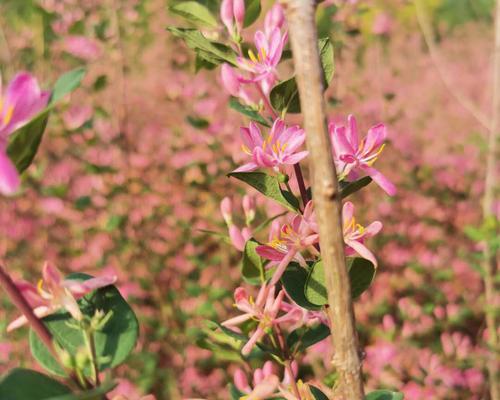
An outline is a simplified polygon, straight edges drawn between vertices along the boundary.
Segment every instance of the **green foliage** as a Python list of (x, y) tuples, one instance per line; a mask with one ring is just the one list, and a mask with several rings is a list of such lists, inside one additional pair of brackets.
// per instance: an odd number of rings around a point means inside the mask
[[(359, 297), (362, 293), (368, 289), (374, 278), (376, 270), (373, 264), (368, 260), (360, 258), (347, 258), (347, 265), (349, 272), (349, 276), (351, 287), (352, 298), (355, 299)], [(323, 266), (321, 260), (318, 260), (312, 267), (305, 283), (305, 297), (312, 303), (318, 305), (324, 305), (328, 303)]]
[(169, 10), (173, 13), (181, 16), (186, 19), (190, 22), (195, 23), (200, 23), (212, 27), (217, 27), (218, 23), (216, 19), (207, 7), (195, 1), (184, 1), (169, 7)]
[(292, 193), (281, 189), (278, 178), (262, 172), (233, 172), (228, 174), (228, 176), (233, 177), (248, 184), (266, 196), (276, 201), (291, 211), (296, 212), (299, 207), (298, 201)]
[(209, 40), (202, 33), (195, 29), (168, 27), (167, 30), (171, 32), (175, 36), (183, 39), (187, 46), (195, 51), (198, 57), (212, 64), (217, 65), (226, 62), (236, 66), (236, 54), (231, 48), (221, 43)]
[(80, 84), (85, 74), (84, 68), (78, 68), (62, 75), (55, 84), (49, 105), (32, 120), (27, 124), (17, 130), (10, 135), (7, 150), (7, 154), (21, 174), (32, 162), (37, 152), (43, 136), (46, 127), (50, 112), (59, 100), (77, 88)]
[(323, 324), (318, 324), (317, 326), (311, 327), (304, 326), (297, 329), (290, 333), (287, 338), (287, 345), (292, 352), (301, 352), (313, 345), (321, 341), (330, 335), (330, 328)]
[[(297, 84), (295, 78), (293, 77), (283, 81), (274, 86), (270, 93), (270, 101), (274, 109), (283, 113), (300, 113), (300, 99)], [(332, 79), (334, 74), (334, 57), (333, 46), (329, 38), (321, 38), (318, 42), (323, 73), (324, 85), (325, 91)]]
[(244, 27), (247, 27), (254, 23), (258, 18), (261, 12), (261, 4), (260, 0), (245, 0), (245, 10)]
[(0, 382), (0, 399), (11, 400), (41, 400), (58, 398), (63, 395), (71, 393), (69, 388), (57, 381), (43, 374), (29, 369), (15, 368), (7, 373)]
[(310, 385), (310, 389), (315, 399), (316, 400), (329, 400), (328, 398), (321, 390), (314, 386)]
[(441, 4), (436, 11), (435, 17), (438, 21), (440, 20), (445, 21), (449, 28), (453, 28), (471, 21), (485, 20), (490, 21), (495, 2), (494, 0), (443, 0)]
[(271, 127), (270, 126), (269, 122), (264, 119), (256, 110), (249, 106), (244, 105), (239, 102), (235, 97), (231, 97), (229, 102), (229, 106), (233, 109), (242, 114), (246, 116), (252, 120), (261, 124), (267, 127)]
[(378, 390), (368, 394), (365, 396), (365, 400), (402, 400), (405, 398), (404, 397), (403, 393), (390, 391), (386, 390)]
[(104, 383), (98, 387), (84, 392), (69, 394), (49, 399), (51, 400), (102, 400), (104, 395), (112, 390), (117, 386), (113, 381), (109, 381)]
[(257, 254), (256, 249), (259, 244), (255, 239), (252, 238), (246, 242), (245, 247), (243, 252), (242, 267), (242, 274), (245, 279), (249, 282), (259, 284), (264, 277), (264, 268), (263, 263), (261, 257)]
[(296, 263), (294, 261), (288, 265), (281, 278), (281, 282), (288, 294), (296, 304), (309, 310), (317, 310), (321, 309), (320, 303), (314, 303), (307, 298), (305, 294), (305, 286), (309, 275), (307, 270)]
[(372, 178), (368, 176), (367, 176), (352, 182), (343, 182), (345, 181), (340, 182), (341, 194), (342, 199), (343, 199), (356, 192), (360, 190), (371, 183), (372, 182)]
[[(135, 346), (138, 335), (138, 321), (133, 311), (114, 286), (107, 286), (89, 294), (79, 301), (80, 308), (85, 316), (92, 317), (98, 309), (106, 314), (111, 311), (112, 315), (103, 328), (94, 333), (94, 338), (99, 368), (101, 370), (117, 366), (124, 362)], [(71, 355), (75, 355), (80, 348), (84, 348), (85, 344), (82, 331), (75, 326), (76, 322), (67, 312), (61, 311), (42, 319), (43, 321), (59, 345)], [(33, 356), (46, 370), (59, 376), (63, 376), (66, 374), (34, 332), (30, 331), (29, 341)], [(89, 279), (88, 275), (75, 274), (68, 279)]]

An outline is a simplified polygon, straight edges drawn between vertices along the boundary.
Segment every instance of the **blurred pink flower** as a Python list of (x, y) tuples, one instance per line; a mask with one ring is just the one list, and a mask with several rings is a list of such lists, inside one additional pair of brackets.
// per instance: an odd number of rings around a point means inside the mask
[(376, 15), (372, 29), (373, 33), (377, 35), (386, 35), (390, 33), (393, 27), (393, 21), (391, 17), (386, 13), (382, 12)]
[(63, 115), (63, 119), (65, 126), (68, 130), (74, 130), (79, 128), (92, 117), (93, 112), (93, 108), (88, 105), (75, 105), (68, 109)]
[(257, 124), (252, 121), (248, 128), (241, 128), (240, 132), (244, 144), (242, 147), (244, 152), (253, 157), (251, 161), (237, 168), (234, 172), (245, 172), (252, 171), (259, 168), (272, 168), (276, 170), (285, 165), (292, 165), (298, 163), (308, 155), (307, 151), (297, 151), (305, 140), (305, 132), (297, 125), (292, 126), (287, 128), (284, 122), (280, 119), (276, 119), (267, 138), (263, 139), (261, 132)]
[[(116, 277), (103, 277), (93, 278), (83, 281), (62, 278), (59, 270), (49, 262), (45, 262), (42, 273), (43, 279), (40, 280), (36, 286), (24, 281), (16, 282), (16, 285), (33, 309), (36, 316), (41, 318), (51, 314), (62, 308), (66, 309), (76, 320), (80, 320), (82, 316), (80, 309), (76, 300), (95, 290), (112, 284), (116, 281)], [(8, 325), (7, 331), (12, 331), (27, 323), (26, 316), (21, 316)]]
[(341, 180), (347, 178), (351, 180), (357, 179), (360, 174), (367, 174), (388, 194), (392, 196), (396, 193), (396, 188), (386, 177), (372, 166), (384, 148), (384, 142), (386, 138), (386, 129), (383, 124), (379, 124), (369, 129), (368, 133), (365, 139), (359, 141), (357, 124), (354, 116), (349, 114), (347, 127), (333, 123), (329, 123), (329, 129), (336, 168)]
[(16, 168), (7, 155), (7, 145), (9, 135), (24, 125), (45, 108), (49, 100), (50, 92), (41, 90), (36, 79), (30, 74), (26, 72), (21, 72), (16, 74), (7, 87), (6, 91), (3, 94), (0, 80), (0, 194), (11, 195), (18, 189), (20, 182), (19, 175)]
[(65, 38), (63, 45), (65, 51), (74, 56), (82, 59), (88, 61), (94, 61), (100, 57), (102, 53), (102, 48), (98, 41), (84, 36), (69, 36)]

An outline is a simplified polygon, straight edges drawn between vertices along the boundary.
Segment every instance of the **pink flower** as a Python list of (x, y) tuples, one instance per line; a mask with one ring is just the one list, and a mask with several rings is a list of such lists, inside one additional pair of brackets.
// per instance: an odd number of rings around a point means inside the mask
[(102, 52), (102, 48), (96, 40), (82, 36), (70, 36), (65, 39), (64, 44), (64, 50), (74, 56), (82, 59), (88, 61), (93, 61), (97, 59), (101, 56)]
[[(24, 72), (19, 72), (12, 80), (4, 93), (0, 94), (0, 194), (11, 195), (18, 189), (20, 182), (19, 175), (16, 168), (6, 154), (8, 139), (9, 135), (27, 123), (35, 116), (45, 108), (48, 102), (50, 94), (48, 91), (42, 91), (39, 86), (37, 81), (31, 74)], [(1, 81), (0, 83), (0, 91), (1, 92)]]
[(254, 105), (254, 101), (253, 101), (249, 92), (245, 87), (242, 82), (243, 78), (228, 64), (223, 64), (221, 68), (221, 77), (222, 83), (227, 92), (231, 95), (238, 98), (242, 99), (245, 104), (250, 105)]
[[(47, 261), (43, 268), (42, 275), (43, 277), (36, 286), (24, 281), (17, 282), (16, 285), (33, 309), (36, 316), (42, 318), (51, 314), (61, 309), (66, 309), (76, 320), (80, 320), (82, 316), (77, 300), (87, 294), (97, 289), (113, 284), (116, 280), (116, 276), (93, 278), (83, 281), (68, 279), (63, 279), (58, 269)], [(27, 323), (26, 317), (21, 316), (8, 325), (7, 331), (12, 331)]]
[(249, 296), (244, 288), (240, 287), (235, 290), (234, 295), (236, 308), (244, 313), (236, 317), (230, 319), (223, 322), (222, 325), (226, 327), (233, 327), (251, 319), (258, 321), (257, 329), (253, 332), (247, 343), (242, 347), (242, 355), (248, 355), (257, 342), (261, 340), (266, 335), (266, 331), (270, 329), (275, 325), (292, 320), (289, 314), (278, 317), (285, 291), (280, 291), (275, 299), (275, 286), (268, 286), (265, 282), (261, 288), (255, 301)]
[(264, 26), (265, 26), (264, 30), (267, 37), (271, 37), (270, 36), (275, 28), (281, 29), (285, 22), (285, 17), (284, 13), (283, 8), (279, 3), (275, 3), (268, 12), (265, 17)]
[(287, 33), (282, 34), (279, 28), (275, 27), (268, 35), (261, 31), (257, 31), (254, 37), (254, 41), (257, 51), (257, 55), (254, 54), (252, 50), (248, 50), (249, 59), (240, 56), (237, 61), (240, 68), (252, 74), (251, 79), (240, 78), (242, 82), (251, 83), (261, 83), (263, 91), (267, 94), (277, 79), (276, 68), (281, 59), (283, 49), (287, 41), (288, 37)]
[(74, 130), (79, 128), (92, 117), (93, 111), (92, 107), (88, 105), (75, 105), (67, 110), (63, 115), (63, 119), (65, 126), (68, 130)]
[[(243, 251), (246, 243), (252, 236), (252, 230), (250, 226), (250, 222), (247, 216), (247, 226), (243, 228), (240, 228), (233, 223), (233, 205), (232, 201), (229, 197), (225, 197), (221, 202), (220, 207), (222, 215), (228, 227), (229, 235), (231, 242), (236, 249)], [(245, 208), (245, 202), (248, 202), (248, 198), (246, 201), (244, 197), (243, 202)]]
[(314, 246), (319, 240), (318, 228), (314, 216), (313, 204), (310, 200), (305, 207), (303, 215), (296, 215), (287, 223), (283, 225), (277, 232), (271, 229), (270, 236), (270, 240), (267, 244), (256, 247), (256, 251), (263, 258), (279, 263), (270, 283), (272, 285), (278, 282), (289, 263), (294, 259), (303, 266), (307, 265), (305, 259), (299, 252), (306, 250), (315, 255), (319, 255), (318, 251)]
[(382, 228), (382, 224), (380, 221), (376, 221), (367, 226), (366, 228), (356, 223), (354, 216), (354, 205), (350, 202), (346, 202), (343, 207), (342, 213), (343, 225), (343, 233), (346, 246), (346, 255), (351, 255), (357, 253), (362, 257), (373, 263), (376, 268), (377, 266), (377, 262), (375, 257), (371, 251), (364, 245), (364, 240), (377, 234)]
[(323, 310), (317, 311), (308, 310), (304, 308), (299, 306), (291, 300), (290, 303), (283, 301), (281, 306), (281, 310), (286, 313), (294, 317), (294, 321), (291, 321), (294, 327), (300, 327), (305, 325), (309, 326), (314, 324), (318, 322), (328, 325), (329, 324), (328, 319), (326, 315)]
[(297, 125), (287, 128), (284, 122), (280, 119), (276, 119), (268, 136), (264, 140), (257, 124), (253, 122), (250, 122), (249, 128), (241, 128), (240, 133), (244, 144), (242, 148), (244, 152), (252, 157), (252, 161), (249, 162), (236, 169), (235, 172), (246, 172), (255, 170), (259, 168), (272, 168), (278, 171), (280, 166), (287, 165), (292, 165), (298, 163), (308, 155), (308, 151), (302, 151), (296, 152), (305, 140), (305, 132)]
[[(220, 12), (220, 16), (222, 21), (231, 35), (239, 35), (239, 34), (243, 28), (243, 24), (245, 15), (245, 7), (244, 0), (223, 0), (221, 4)], [(236, 24), (236, 33), (234, 30), (234, 21)]]
[(379, 124), (369, 129), (365, 139), (359, 141), (356, 121), (353, 115), (348, 115), (348, 127), (341, 125), (329, 124), (329, 131), (331, 139), (335, 163), (340, 179), (348, 178), (353, 181), (361, 174), (367, 174), (388, 194), (392, 196), (396, 193), (396, 188), (386, 177), (372, 166), (384, 148), (384, 142), (386, 138), (386, 129), (383, 124)]

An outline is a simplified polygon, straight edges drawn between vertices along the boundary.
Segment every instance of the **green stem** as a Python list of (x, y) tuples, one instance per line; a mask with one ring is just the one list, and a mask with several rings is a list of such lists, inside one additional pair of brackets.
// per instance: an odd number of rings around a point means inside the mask
[(83, 329), (84, 338), (88, 353), (91, 361), (92, 369), (92, 377), (96, 386), (100, 386), (99, 371), (95, 346), (94, 336), (91, 328), (87, 329)]

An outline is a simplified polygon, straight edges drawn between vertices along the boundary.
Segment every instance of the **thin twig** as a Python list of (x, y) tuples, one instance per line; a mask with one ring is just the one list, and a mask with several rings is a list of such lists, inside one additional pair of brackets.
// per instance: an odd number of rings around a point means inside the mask
[[(492, 108), (492, 121), (489, 133), (487, 161), (485, 180), (485, 188), (483, 200), (483, 217), (485, 221), (494, 218), (493, 207), (495, 196), (495, 190), (497, 179), (496, 168), (497, 145), (500, 135), (500, 0), (497, 0), (496, 8), (495, 27), (495, 44), (493, 58), (493, 85)], [(488, 333), (488, 369), (490, 388), (490, 394), (491, 400), (500, 400), (500, 379), (498, 365), (498, 342), (497, 321), (496, 316), (498, 305), (498, 298), (497, 293), (498, 289), (495, 284), (495, 279), (497, 267), (497, 255), (488, 242), (484, 249), (484, 278), (485, 288), (486, 322)]]
[(421, 0), (414, 0), (416, 11), (417, 19), (425, 41), (428, 48), (431, 59), (439, 74), (440, 78), (450, 93), (462, 107), (468, 111), (482, 126), (489, 130), (490, 128), (490, 118), (481, 111), (474, 102), (458, 89), (456, 84), (451, 79), (443, 63), (437, 47), (435, 43), (434, 37), (430, 23), (426, 14)]
[(326, 107), (323, 95), (323, 87), (322, 72), (317, 44), (317, 34), (315, 20), (315, 0), (286, 0), (287, 16), (296, 75), (300, 96), (306, 134), (306, 142), (310, 158), (313, 195), (320, 236), (321, 254), (324, 267), (329, 306), (327, 311), (331, 321), (332, 343), (336, 354), (332, 361), (339, 375), (340, 398), (348, 400), (362, 400), (364, 396), (360, 359), (358, 352), (358, 341), (355, 326), (350, 284), (346, 266), (341, 215), (341, 201), (336, 171), (332, 156), (330, 139), (327, 130)]

